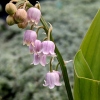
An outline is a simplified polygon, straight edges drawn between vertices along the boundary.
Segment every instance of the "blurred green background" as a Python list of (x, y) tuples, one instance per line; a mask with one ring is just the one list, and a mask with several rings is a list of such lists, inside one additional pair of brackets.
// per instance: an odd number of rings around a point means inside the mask
[[(49, 66), (43, 67), (41, 65), (35, 66), (29, 64), (32, 62), (33, 58), (32, 54), (30, 54), (27, 46), (22, 46), (23, 40), (23, 34), (24, 32), (27, 28), (23, 30), (18, 28), (17, 25), (12, 26), (8, 26), (5, 21), (6, 20), (0, 19), (0, 100), (68, 100), (67, 98), (67, 94), (64, 85), (63, 78), (61, 78), (62, 87), (55, 87), (55, 88), (51, 90), (47, 87), (43, 87), (43, 86), (45, 75), (49, 70)], [(62, 55), (65, 60), (73, 60), (74, 56), (80, 45), (81, 41), (90, 25), (93, 18), (98, 10), (100, 6), (100, 1), (98, 0), (50, 0), (40, 1), (41, 5), (42, 9), (41, 8), (42, 14), (46, 20), (46, 21), (51, 23), (53, 27), (53, 34), (52, 32), (55, 41)], [(69, 78), (72, 89), (73, 89), (73, 82), (74, 84), (73, 75), (73, 64), (72, 62), (68, 64), (67, 65)], [(42, 31), (39, 31), (39, 39), (43, 39), (44, 35), (42, 34), (44, 30), (40, 30)], [(57, 63), (56, 59), (53, 63), (53, 67), (55, 67)]]

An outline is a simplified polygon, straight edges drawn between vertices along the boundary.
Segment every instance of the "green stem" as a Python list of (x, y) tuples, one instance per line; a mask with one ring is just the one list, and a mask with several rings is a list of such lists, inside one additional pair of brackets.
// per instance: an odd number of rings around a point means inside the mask
[(51, 33), (49, 28), (48, 33), (48, 40), (50, 40), (50, 33)]
[(50, 72), (52, 72), (52, 57), (50, 60)]
[(34, 26), (34, 22), (31, 26), (30, 30), (33, 30)]
[[(55, 47), (55, 52), (57, 56), (58, 61), (60, 64), (60, 65), (62, 72), (63, 77), (66, 89), (68, 96), (69, 100), (73, 100), (73, 97), (70, 85), (68, 76), (67, 69), (65, 65), (64, 61), (56, 45)], [(48, 32), (49, 28), (48, 25), (45, 20), (44, 20), (42, 16), (41, 17), (41, 23), (43, 24), (44, 28), (45, 31), (48, 36)], [(50, 35), (50, 40), (53, 41), (54, 41), (54, 40), (51, 34)]]
[(50, 26), (50, 27), (47, 34), (48, 36), (48, 40), (50, 40), (50, 36), (52, 31), (52, 26), (49, 22)]
[(39, 26), (36, 31), (38, 37), (38, 33), (41, 28), (44, 29), (44, 26)]
[(58, 63), (55, 69), (57, 71), (60, 63)]

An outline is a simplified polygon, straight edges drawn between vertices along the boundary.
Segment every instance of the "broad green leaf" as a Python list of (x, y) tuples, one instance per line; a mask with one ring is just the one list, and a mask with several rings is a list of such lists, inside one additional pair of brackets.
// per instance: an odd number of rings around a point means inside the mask
[(77, 76), (75, 72), (75, 76), (74, 81), (75, 79), (74, 88), (74, 100), (100, 100), (100, 82), (98, 81), (85, 78)]
[(94, 77), (96, 80), (100, 80), (100, 10), (99, 10), (96, 15), (87, 33), (85, 37), (82, 42), (80, 49), (81, 49), (85, 59), (86, 59), (86, 60), (88, 64), (89, 65)]
[(90, 27), (87, 32), (86, 36), (84, 38), (80, 47), (80, 49), (77, 53), (74, 60), (74, 70), (75, 74), (74, 81), (74, 99), (77, 100), (100, 100), (100, 60), (99, 62), (100, 58), (100, 50), (99, 52), (100, 48), (100, 10), (99, 10), (96, 15), (93, 21), (92, 22)]
[(87, 63), (84, 58), (82, 53), (81, 50), (79, 50), (76, 55), (75, 58), (74, 62), (75, 68), (76, 73), (77, 71), (77, 75), (81, 77), (93, 79), (93, 76), (91, 71)]

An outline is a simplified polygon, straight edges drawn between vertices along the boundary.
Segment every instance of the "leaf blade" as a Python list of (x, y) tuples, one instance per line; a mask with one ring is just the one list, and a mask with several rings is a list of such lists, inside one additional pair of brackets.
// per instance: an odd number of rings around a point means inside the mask
[(81, 50), (79, 50), (76, 55), (74, 61), (74, 68), (76, 69), (74, 69), (78, 76), (81, 77), (92, 79), (93, 79), (93, 75), (86, 61), (85, 60)]
[(93, 74), (95, 79), (98, 80), (100, 80), (99, 74), (100, 66), (99, 68), (100, 64), (100, 60), (99, 62), (100, 56), (100, 50), (99, 52), (100, 46), (100, 11), (99, 9), (89, 29), (84, 39), (83, 40), (81, 45), (80, 48), (81, 49), (85, 59), (86, 59), (87, 62), (90, 67), (91, 70)]

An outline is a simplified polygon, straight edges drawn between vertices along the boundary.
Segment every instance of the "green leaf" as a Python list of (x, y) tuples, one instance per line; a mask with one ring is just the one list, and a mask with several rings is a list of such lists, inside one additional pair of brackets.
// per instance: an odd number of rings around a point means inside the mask
[(84, 38), (80, 47), (80, 49), (77, 53), (74, 60), (74, 70), (75, 74), (74, 79), (74, 100), (100, 100), (100, 60), (99, 62), (100, 56), (100, 50), (99, 52), (100, 48), (100, 11), (99, 9), (90, 27), (87, 32), (86, 36)]
[(85, 78), (77, 76), (75, 72), (75, 77), (74, 81), (75, 79), (74, 88), (74, 100), (100, 100), (100, 82), (98, 81)]
[(76, 55), (75, 58), (74, 62), (75, 68), (76, 73), (77, 71), (77, 75), (81, 77), (93, 79), (93, 76), (91, 71), (87, 63), (84, 58), (82, 53), (81, 50), (79, 50)]
[(96, 15), (87, 33), (84, 39), (83, 40), (83, 41), (80, 48), (81, 49), (85, 59), (86, 59), (86, 60), (88, 64), (89, 65), (94, 77), (96, 80), (100, 80), (100, 10), (99, 10)]

